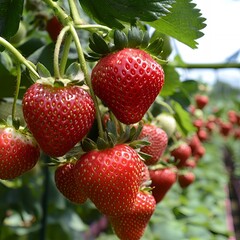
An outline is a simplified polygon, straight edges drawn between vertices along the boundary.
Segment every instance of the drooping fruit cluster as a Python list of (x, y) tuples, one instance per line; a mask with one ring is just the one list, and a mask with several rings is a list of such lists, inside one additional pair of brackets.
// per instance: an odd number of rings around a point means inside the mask
[(126, 48), (124, 49), (110, 54), (101, 59), (93, 69), (91, 77), (92, 81), (92, 85), (94, 92), (108, 107), (114, 114), (119, 121), (126, 124), (131, 124), (139, 122), (156, 98), (163, 86), (164, 82), (164, 73), (162, 67), (145, 52), (139, 49)]

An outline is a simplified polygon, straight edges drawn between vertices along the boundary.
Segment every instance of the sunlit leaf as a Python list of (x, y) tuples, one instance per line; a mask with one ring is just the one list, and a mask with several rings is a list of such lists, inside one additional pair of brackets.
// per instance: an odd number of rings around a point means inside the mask
[(205, 21), (206, 19), (201, 16), (200, 10), (196, 8), (196, 4), (189, 0), (177, 0), (173, 6), (169, 14), (153, 22), (148, 23), (157, 30), (176, 39), (192, 48), (197, 48), (197, 43), (195, 40), (203, 36), (203, 33), (199, 30), (201, 30), (206, 26)]

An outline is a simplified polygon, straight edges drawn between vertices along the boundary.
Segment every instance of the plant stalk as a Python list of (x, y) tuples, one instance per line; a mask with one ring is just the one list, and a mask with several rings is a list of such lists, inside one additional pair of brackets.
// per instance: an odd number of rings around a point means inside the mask
[(63, 28), (60, 33), (57, 39), (57, 40), (54, 51), (54, 75), (56, 79), (60, 79), (61, 78), (61, 74), (59, 68), (59, 55), (62, 43), (64, 39), (65, 34), (66, 34), (68, 30), (69, 32), (69, 26), (67, 26)]
[(35, 66), (31, 65), (33, 64), (31, 63), (24, 57), (23, 56), (15, 47), (6, 40), (4, 38), (0, 37), (0, 45), (4, 46), (4, 47), (14, 55), (18, 61), (26, 66), (29, 70), (30, 71), (38, 78), (39, 78), (39, 75), (35, 69), (36, 69)]

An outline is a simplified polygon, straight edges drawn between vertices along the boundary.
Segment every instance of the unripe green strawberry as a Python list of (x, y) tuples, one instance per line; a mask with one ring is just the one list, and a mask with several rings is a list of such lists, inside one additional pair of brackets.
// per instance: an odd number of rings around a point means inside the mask
[(112, 148), (101, 150), (93, 150), (81, 156), (77, 162), (75, 168), (75, 180), (83, 190), (91, 201), (95, 204), (99, 211), (108, 216), (117, 216), (126, 212), (131, 209), (143, 180), (143, 163), (136, 151), (126, 144), (119, 144)]
[(153, 156), (149, 159), (146, 159), (145, 162), (146, 165), (152, 165), (158, 162), (159, 158), (161, 157), (165, 150), (167, 146), (168, 142), (168, 137), (165, 131), (160, 128), (155, 126), (156, 125), (148, 124), (144, 124), (143, 127), (141, 134), (139, 136), (140, 139), (144, 138), (148, 139), (146, 140), (151, 144), (148, 146), (143, 146), (145, 147), (141, 148), (141, 152), (147, 153), (148, 154)]
[(163, 129), (167, 134), (169, 138), (173, 135), (176, 130), (177, 125), (176, 122), (175, 118), (171, 115), (164, 113), (159, 114), (156, 118), (156, 125)]
[(65, 164), (58, 166), (58, 167), (55, 172), (55, 180), (56, 186), (61, 193), (69, 200), (74, 203), (80, 204), (84, 203), (87, 199), (87, 197), (78, 185), (76, 184), (74, 176), (74, 170), (75, 164), (73, 163), (65, 163)]
[(155, 209), (156, 205), (155, 199), (154, 198), (151, 194), (143, 192), (139, 192), (137, 195), (136, 199), (132, 208), (128, 213), (119, 216), (113, 217), (109, 217), (112, 227), (115, 233), (120, 239), (125, 240), (137, 240), (141, 239), (141, 238), (144, 233), (146, 227)]
[(34, 138), (28, 133), (22, 130), (17, 130), (13, 127), (3, 126), (5, 127), (0, 127), (0, 179), (13, 179), (19, 176), (32, 169), (36, 164), (39, 158), (40, 154), (40, 150)]
[(163, 86), (164, 82), (164, 73), (162, 67), (145, 52), (139, 49), (126, 48), (122, 50), (108, 55), (101, 59), (93, 69), (91, 77), (93, 89), (95, 93), (109, 108), (112, 111), (119, 121), (126, 124), (131, 124), (139, 122), (156, 98)]
[(23, 103), (23, 113), (28, 127), (44, 152), (53, 157), (59, 157), (64, 155), (75, 146), (78, 142), (82, 140), (89, 131), (94, 121), (95, 115), (95, 109), (93, 101), (90, 95), (83, 89), (77, 86), (56, 87), (39, 83), (35, 83), (28, 89), (24, 95), (22, 105)]

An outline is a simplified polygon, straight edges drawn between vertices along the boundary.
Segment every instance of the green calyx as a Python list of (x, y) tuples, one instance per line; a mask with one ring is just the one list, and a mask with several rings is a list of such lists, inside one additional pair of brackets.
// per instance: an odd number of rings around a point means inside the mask
[(53, 78), (51, 74), (49, 71), (45, 66), (40, 63), (37, 64), (37, 71), (40, 77), (40, 78), (36, 80), (36, 82), (41, 84), (48, 85), (54, 87), (65, 87), (71, 85), (78, 85), (82, 86), (84, 83), (84, 75), (81, 69), (80, 63), (74, 62), (67, 68), (63, 77), (64, 78), (56, 79), (54, 76)]
[(93, 33), (89, 41), (89, 48), (93, 51), (86, 54), (85, 55), (86, 60), (91, 61), (97, 61), (101, 58), (110, 53), (121, 50), (125, 48), (136, 48), (141, 49), (145, 51), (150, 54), (153, 58), (161, 64), (166, 64), (167, 62), (161, 58), (162, 51), (164, 43), (163, 39), (161, 37), (157, 38), (150, 38), (148, 31), (144, 31), (134, 26), (129, 29), (126, 34), (124, 31), (114, 30), (107, 35), (101, 35), (97, 33)]
[(142, 128), (142, 124), (140, 123), (136, 126), (132, 126), (128, 125), (124, 126), (120, 126), (121, 123), (118, 122), (116, 123), (115, 119), (109, 119), (106, 123), (106, 125), (104, 133), (102, 137), (99, 136), (94, 142), (91, 138), (86, 138), (82, 141), (81, 146), (84, 152), (87, 152), (93, 150), (101, 150), (109, 148), (113, 148), (115, 145), (120, 144), (128, 144), (128, 145), (136, 150), (142, 158), (149, 158), (152, 156), (145, 154), (148, 156), (142, 157), (140, 150), (140, 148), (141, 148), (150, 144), (146, 139), (139, 139), (139, 136), (141, 132)]

